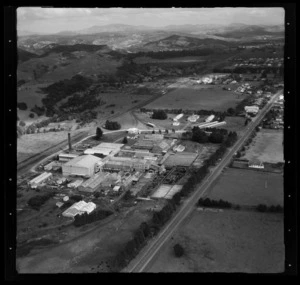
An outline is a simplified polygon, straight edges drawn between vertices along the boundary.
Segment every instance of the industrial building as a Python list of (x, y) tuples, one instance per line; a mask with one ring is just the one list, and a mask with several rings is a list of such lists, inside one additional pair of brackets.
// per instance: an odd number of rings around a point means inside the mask
[(211, 128), (218, 127), (222, 125), (224, 125), (227, 123), (224, 121), (220, 122), (216, 121), (215, 122), (205, 123), (203, 123), (197, 126), (201, 129), (202, 128)]
[(184, 115), (185, 114), (179, 114), (173, 118), (174, 123), (175, 122), (182, 118)]
[(46, 172), (45, 172), (41, 174), (30, 181), (27, 183), (33, 188), (37, 187), (40, 183), (41, 183), (47, 180), (52, 177), (52, 173)]
[(100, 154), (106, 156), (112, 156), (118, 153), (124, 144), (112, 143), (100, 143), (100, 144), (92, 148), (87, 149), (83, 152), (86, 154)]
[(138, 171), (144, 171), (147, 169), (149, 169), (150, 163), (148, 160), (124, 157), (112, 157), (104, 164), (103, 169), (120, 171), (121, 170), (126, 171), (130, 171), (134, 169)]
[(80, 215), (86, 212), (87, 213), (89, 214), (96, 209), (96, 204), (95, 204), (92, 202), (86, 203), (86, 202), (82, 200), (74, 204), (62, 213), (63, 216), (65, 217), (69, 217), (73, 218), (78, 215)]
[(70, 161), (71, 160), (79, 156), (78, 154), (70, 153), (60, 153), (59, 156), (59, 161), (64, 162)]
[(205, 120), (205, 122), (211, 122), (215, 117), (215, 115), (212, 115), (208, 116)]
[(103, 173), (101, 172), (93, 176), (89, 179), (84, 182), (78, 187), (79, 191), (88, 192), (94, 192), (98, 189), (100, 185), (105, 179), (109, 174), (107, 173)]
[(91, 155), (82, 155), (84, 156), (79, 156), (73, 159), (66, 163), (62, 166), (62, 172), (64, 176), (74, 175), (81, 176), (90, 177), (94, 175), (96, 168), (97, 170), (97, 165), (101, 164), (101, 159), (95, 156)]
[(83, 182), (83, 180), (81, 179), (80, 179), (73, 181), (73, 182), (68, 184), (67, 187), (71, 188), (75, 188), (75, 189), (79, 187)]
[(197, 115), (191, 115), (193, 116), (189, 116), (187, 120), (192, 123), (196, 122), (199, 118), (201, 116)]

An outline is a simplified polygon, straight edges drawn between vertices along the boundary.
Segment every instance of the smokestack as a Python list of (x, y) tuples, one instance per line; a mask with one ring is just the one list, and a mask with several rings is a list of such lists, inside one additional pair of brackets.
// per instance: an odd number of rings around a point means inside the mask
[(71, 142), (71, 138), (70, 133), (68, 133), (68, 137), (69, 151), (73, 150), (72, 149)]

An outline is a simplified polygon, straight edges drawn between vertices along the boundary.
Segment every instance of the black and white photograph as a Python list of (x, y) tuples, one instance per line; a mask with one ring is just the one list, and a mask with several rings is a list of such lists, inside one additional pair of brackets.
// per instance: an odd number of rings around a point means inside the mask
[(15, 262), (17, 274), (98, 273), (245, 273), (255, 274), (284, 273), (288, 262), (286, 257), (285, 210), (286, 200), (284, 183), (287, 160), (285, 153), (285, 97), (292, 96), (285, 85), (286, 51), (286, 12), (282, 6), (246, 7), (239, 7), (160, 8), (98, 7), (77, 8), (69, 7), (17, 7), (16, 12), (16, 95), (16, 230)]

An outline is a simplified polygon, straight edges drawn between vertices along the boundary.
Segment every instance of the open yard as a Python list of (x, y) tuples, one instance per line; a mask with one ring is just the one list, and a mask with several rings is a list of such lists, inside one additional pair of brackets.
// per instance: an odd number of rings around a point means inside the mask
[(243, 158), (250, 160), (259, 160), (263, 162), (276, 163), (280, 162), (284, 162), (283, 153), (283, 130), (271, 130), (261, 129), (253, 140), (249, 148)]
[[(149, 268), (147, 272), (220, 272), (261, 273), (279, 273), (284, 271), (284, 235), (283, 214), (270, 214), (262, 213), (225, 210), (222, 212), (200, 211), (194, 211), (187, 219), (183, 226), (174, 235), (161, 251), (158, 257)], [(178, 242), (184, 249), (184, 255), (180, 258), (175, 257), (173, 247)]]
[(213, 86), (195, 85), (182, 85), (181, 87), (175, 90), (168, 93), (162, 97), (154, 101), (146, 106), (146, 108), (152, 109), (180, 109), (201, 110), (205, 110), (226, 111), (230, 107), (234, 107), (242, 98), (238, 98), (236, 94), (232, 91), (222, 90), (222, 87), (217, 85)]
[[(40, 153), (44, 151), (48, 148), (53, 146), (63, 141), (67, 141), (69, 131), (62, 131), (58, 132), (48, 132), (44, 133), (28, 134), (24, 135), (17, 140), (17, 162), (19, 163), (35, 154)], [(71, 132), (71, 136), (87, 130), (83, 128), (82, 129), (76, 130)]]
[(257, 170), (240, 169), (228, 168), (215, 182), (206, 196), (211, 199), (217, 200), (221, 199), (235, 204), (251, 206), (257, 206), (258, 204), (275, 205), (279, 204), (283, 207), (284, 187), (282, 174), (278, 174), (274, 173), (257, 171)]
[(160, 208), (164, 205), (165, 201), (144, 201), (139, 203), (135, 206), (131, 205), (130, 208), (123, 206), (120, 211), (116, 216), (113, 215), (102, 221), (96, 227), (93, 224), (87, 225), (88, 230), (83, 227), (81, 236), (68, 242), (40, 250), (36, 250), (25, 257), (17, 259), (17, 271), (20, 273), (81, 273), (104, 272), (109, 272), (112, 259), (131, 237), (133, 231), (139, 227), (140, 223), (149, 219), (152, 214), (150, 210), (155, 204)]

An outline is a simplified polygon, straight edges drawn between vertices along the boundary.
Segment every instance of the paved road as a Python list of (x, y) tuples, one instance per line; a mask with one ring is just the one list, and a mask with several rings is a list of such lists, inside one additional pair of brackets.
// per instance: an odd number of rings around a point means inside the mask
[(146, 272), (150, 268), (163, 245), (167, 242), (184, 220), (193, 210), (195, 205), (199, 198), (201, 198), (209, 188), (213, 181), (219, 176), (226, 165), (231, 161), (232, 157), (243, 145), (250, 135), (251, 133), (260, 122), (265, 115), (271, 108), (274, 102), (282, 92), (282, 91), (277, 92), (260, 112), (257, 116), (254, 121), (249, 124), (243, 136), (238, 139), (234, 146), (230, 148), (218, 165), (212, 169), (210, 173), (206, 178), (199, 186), (197, 190), (186, 200), (184, 201), (182, 206), (172, 219), (160, 232), (140, 253), (122, 272)]

